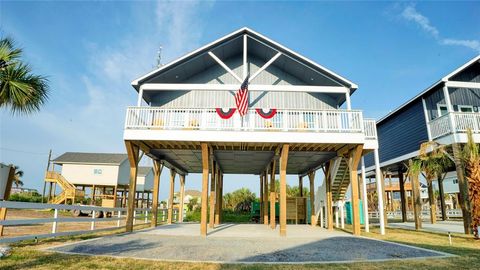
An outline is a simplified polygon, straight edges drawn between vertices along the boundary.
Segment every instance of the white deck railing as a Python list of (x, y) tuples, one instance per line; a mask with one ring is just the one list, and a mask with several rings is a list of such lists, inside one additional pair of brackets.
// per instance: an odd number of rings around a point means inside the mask
[[(470, 113), (455, 112), (451, 113), (448, 113), (429, 122), (430, 129), (432, 140), (449, 134), (456, 133), (465, 133), (469, 129), (471, 129), (473, 133), (480, 133), (480, 113)], [(452, 129), (450, 122), (450, 117), (453, 117), (453, 122), (456, 128)]]
[(246, 116), (242, 119), (237, 112), (229, 119), (221, 119), (214, 109), (166, 109), (155, 107), (129, 107), (127, 110), (125, 129), (157, 129), (176, 130), (180, 129), (203, 130), (227, 130), (250, 131), (299, 131), (322, 132), (357, 133), (363, 133), (365, 127), (368, 127), (367, 136), (371, 138), (376, 137), (375, 122), (370, 120), (364, 124), (361, 111), (345, 110), (278, 110), (276, 114), (270, 119), (265, 119), (258, 115), (254, 109), (249, 110)]
[[(51, 223), (51, 233), (37, 233), (11, 237), (0, 236), (0, 244), (5, 243), (14, 242), (31, 239), (36, 239), (62, 236), (83, 234), (107, 230), (117, 229), (121, 226), (121, 222), (126, 220), (127, 208), (116, 208), (92, 206), (74, 205), (51, 204), (5, 201), (0, 201), (0, 208), (13, 209), (25, 209), (48, 210), (53, 209), (52, 218), (7, 219), (0, 221), (0, 226), (16, 226), (42, 224), (47, 223)], [(133, 225), (144, 224), (151, 222), (152, 213), (152, 208), (136, 208), (134, 212)], [(72, 223), (70, 222), (81, 223), (90, 223), (90, 230), (65, 231), (59, 232), (58, 227), (59, 223)], [(59, 210), (71, 210), (92, 211), (91, 217), (59, 217)], [(96, 222), (106, 222), (108, 221), (117, 221), (114, 226), (103, 228), (96, 228)], [(112, 217), (95, 218), (95, 211), (110, 212)], [(167, 212), (167, 208), (158, 210), (158, 214), (157, 219), (166, 220)], [(178, 220), (178, 210), (173, 208), (173, 220)]]
[(377, 139), (377, 135), (376, 122), (374, 119), (366, 119), (362, 122), (364, 123), (364, 128), (365, 138), (368, 139), (373, 140)]

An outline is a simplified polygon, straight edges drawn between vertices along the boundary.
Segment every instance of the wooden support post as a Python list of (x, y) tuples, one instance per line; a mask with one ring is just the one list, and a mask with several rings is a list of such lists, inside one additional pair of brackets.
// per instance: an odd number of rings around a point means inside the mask
[(220, 172), (220, 192), (219, 213), (219, 223), (222, 223), (223, 213), (223, 184), (224, 176), (222, 172)]
[(216, 163), (213, 159), (213, 153), (211, 153), (211, 161), (210, 180), (210, 186), (211, 184), (210, 191), (210, 206), (209, 211), (210, 209), (209, 222), (209, 228), (214, 228), (215, 209), (215, 205), (216, 193), (215, 194), (216, 182), (215, 178), (216, 174)]
[(260, 184), (259, 201), (260, 211), (259, 222), (262, 223), (263, 223), (263, 207), (264, 203), (263, 201), (264, 197), (264, 195), (263, 197), (264, 192), (263, 188), (264, 190), (263, 177), (261, 173), (259, 176)]
[(288, 160), (289, 146), (289, 144), (283, 144), (281, 151), (280, 162), (280, 171), (279, 169), (280, 177), (280, 236), (286, 236), (286, 220), (287, 222), (286, 216), (287, 208), (286, 201), (286, 172)]
[(334, 160), (332, 159), (327, 166), (326, 171), (327, 172), (325, 177), (326, 185), (326, 204), (327, 222), (326, 226), (328, 230), (333, 230), (333, 212), (332, 191), (332, 179), (334, 176), (333, 177), (332, 172), (334, 165)]
[(176, 172), (174, 169), (170, 169), (170, 188), (168, 204), (168, 209), (167, 224), (171, 224), (172, 223), (173, 215), (174, 193), (175, 181)]
[[(135, 210), (135, 203), (136, 185), (138, 168), (139, 156), (139, 147), (130, 141), (125, 141), (130, 167), (130, 180), (129, 184), (128, 203), (127, 211), (126, 230), (128, 232), (133, 232), (133, 217)], [(96, 188), (94, 186), (93, 190)]]
[(217, 163), (215, 174), (216, 174), (215, 180), (216, 178), (216, 194), (215, 215), (215, 225), (219, 225), (220, 223), (220, 219), (221, 203), (221, 199), (222, 195), (221, 191), (220, 166), (219, 167)]
[(268, 171), (265, 171), (262, 176), (263, 178), (263, 203), (264, 201), (263, 208), (263, 223), (267, 225), (269, 224), (269, 220), (268, 201)]
[(443, 221), (447, 220), (446, 209), (445, 200), (445, 196), (443, 182), (444, 178), (440, 175), (438, 175), (438, 181), (440, 202), (441, 206), (441, 211), (442, 219)]
[[(412, 188), (414, 206), (414, 216), (415, 226), (416, 230), (420, 230), (422, 228), (421, 209), (421, 208), (420, 185), (418, 177), (418, 175), (411, 174), (410, 177)], [(409, 168), (411, 168), (413, 164), (413, 160), (409, 160)]]
[(369, 216), (368, 197), (366, 179), (365, 165), (364, 161), (364, 157), (362, 155), (361, 162), (361, 186), (360, 184), (362, 197), (364, 216), (364, 226), (365, 232), (369, 232), (369, 226), (370, 228), (369, 221)]
[(317, 222), (315, 211), (315, 187), (314, 183), (315, 177), (315, 172), (313, 171), (308, 174), (310, 187), (310, 209), (311, 223), (312, 227), (316, 226)]
[(202, 155), (202, 183), (201, 216), (201, 220), (200, 233), (201, 235), (206, 237), (207, 235), (207, 219), (208, 197), (208, 191), (209, 169), (209, 152), (208, 145), (205, 143), (201, 143)]
[(358, 145), (350, 154), (349, 160), (349, 164), (351, 185), (351, 206), (353, 214), (352, 225), (353, 235), (360, 235), (360, 224), (359, 199), (358, 181), (357, 176), (357, 170), (362, 153), (363, 149), (363, 145)]
[(404, 177), (403, 170), (404, 169), (400, 168), (398, 170), (398, 178), (400, 189), (401, 208), (402, 216), (402, 222), (407, 222), (407, 210), (405, 192), (405, 181)]
[(185, 175), (180, 175), (180, 195), (179, 214), (179, 218), (178, 220), (181, 224), (183, 222), (184, 218), (184, 205), (185, 187)]
[(154, 177), (153, 181), (154, 181), (153, 185), (152, 212), (151, 226), (154, 227), (158, 226), (157, 225), (158, 213), (159, 188), (160, 186), (160, 179), (161, 173), (163, 169), (163, 164), (158, 160), (153, 160), (153, 167)]
[(303, 197), (303, 178), (300, 174), (299, 177), (299, 197)]
[(271, 229), (275, 229), (276, 227), (276, 208), (275, 210), (276, 200), (275, 174), (276, 166), (276, 159), (274, 158), (271, 164), (270, 173), (271, 171), (270, 178), (270, 225)]
[(471, 215), (471, 206), (470, 206), (468, 182), (465, 178), (465, 171), (462, 160), (461, 153), (461, 149), (459, 144), (455, 143), (452, 146), (454, 157), (454, 161), (456, 169), (457, 176), (459, 189), (459, 202), (462, 209), (463, 222), (464, 228), (464, 234), (471, 234), (471, 222), (472, 224)]
[(433, 189), (433, 180), (431, 179), (427, 179), (428, 194), (430, 207), (430, 218), (431, 224), (435, 224), (436, 222), (436, 201)]
[(380, 177), (381, 181), (381, 183), (380, 181), (382, 191), (383, 207), (382, 212), (383, 210), (384, 219), (384, 223), (386, 227), (388, 223), (387, 206), (388, 208), (388, 195), (385, 190), (385, 179), (386, 174), (384, 171)]

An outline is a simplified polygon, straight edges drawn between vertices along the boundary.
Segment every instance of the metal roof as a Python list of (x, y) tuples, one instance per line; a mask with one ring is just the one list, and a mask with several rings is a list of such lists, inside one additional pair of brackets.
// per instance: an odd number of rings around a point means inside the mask
[(377, 125), (388, 118), (393, 115), (419, 98), (420, 98), (431, 91), (431, 90), (449, 80), (457, 74), (467, 68), (473, 64), (480, 61), (480, 55), (478, 55), (461, 66), (448, 74), (441, 79), (430, 86), (414, 97), (398, 107), (377, 121)]
[[(344, 86), (350, 88), (352, 92), (359, 87), (354, 83), (326, 68), (303, 56), (252, 30), (245, 27), (231, 33), (186, 55), (175, 60), (133, 81), (132, 86), (138, 91), (139, 85), (152, 80), (157, 83), (180, 83), (195, 74), (217, 63), (208, 55), (208, 51), (213, 51), (220, 59), (226, 59), (243, 52), (243, 43), (241, 38), (246, 34), (249, 39), (247, 51), (256, 57), (267, 61), (279, 51), (283, 54), (273, 64), (303, 80), (310, 85), (335, 85)], [(182, 65), (188, 62), (188, 68)]]
[(73, 152), (66, 152), (52, 161), (56, 164), (69, 164), (73, 163), (84, 164), (100, 164), (119, 165), (125, 161), (128, 157), (127, 154), (119, 153), (95, 153)]

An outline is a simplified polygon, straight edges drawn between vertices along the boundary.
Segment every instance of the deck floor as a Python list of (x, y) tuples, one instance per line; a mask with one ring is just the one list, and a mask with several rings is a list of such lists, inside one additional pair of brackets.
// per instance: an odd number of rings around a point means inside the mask
[(78, 242), (51, 248), (51, 250), (60, 252), (91, 255), (100, 255), (172, 261), (194, 261), (228, 263), (319, 263), (373, 261), (383, 261), (383, 260), (448, 256), (448, 254), (382, 241), (361, 237), (355, 237), (347, 233), (336, 231), (331, 232), (318, 227), (314, 228), (308, 225), (287, 225), (287, 237), (279, 237), (278, 229), (272, 230), (265, 225), (253, 224), (223, 224), (210, 231), (206, 238), (199, 236), (200, 225), (195, 223), (178, 224), (166, 225), (133, 233), (110, 236)]

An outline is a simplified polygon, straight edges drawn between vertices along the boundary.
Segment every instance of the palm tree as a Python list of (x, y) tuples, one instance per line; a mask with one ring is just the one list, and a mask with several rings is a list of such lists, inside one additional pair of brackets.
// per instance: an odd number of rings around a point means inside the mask
[(19, 178), (23, 177), (24, 173), (22, 170), (19, 170), (19, 166), (17, 166), (12, 164), (8, 165), (12, 167), (15, 169), (14, 177), (13, 182), (14, 180), (15, 185), (17, 188), (23, 186), (24, 184), (22, 180)]
[(427, 182), (429, 199), (430, 209), (430, 218), (432, 224), (436, 222), (436, 197), (433, 190), (433, 180), (437, 178), (453, 165), (452, 161), (446, 154), (445, 146), (439, 144), (434, 142), (426, 142), (421, 145), (419, 158), (414, 161), (413, 171), (418, 173), (423, 171)]
[(471, 225), (473, 230), (474, 237), (478, 239), (480, 238), (478, 228), (480, 224), (480, 153), (478, 145), (474, 142), (472, 132), (470, 129), (467, 131), (468, 141), (463, 150), (463, 160), (465, 169), (465, 173), (468, 183), (469, 197), (471, 208), (471, 215), (472, 221)]
[(48, 85), (48, 81), (45, 77), (33, 74), (29, 65), (22, 62), (20, 58), (22, 51), (20, 48), (16, 48), (13, 41), (9, 38), (0, 38), (0, 108), (5, 107), (9, 108), (13, 114), (27, 114), (39, 111), (40, 107), (45, 103), (48, 98), (49, 89)]

